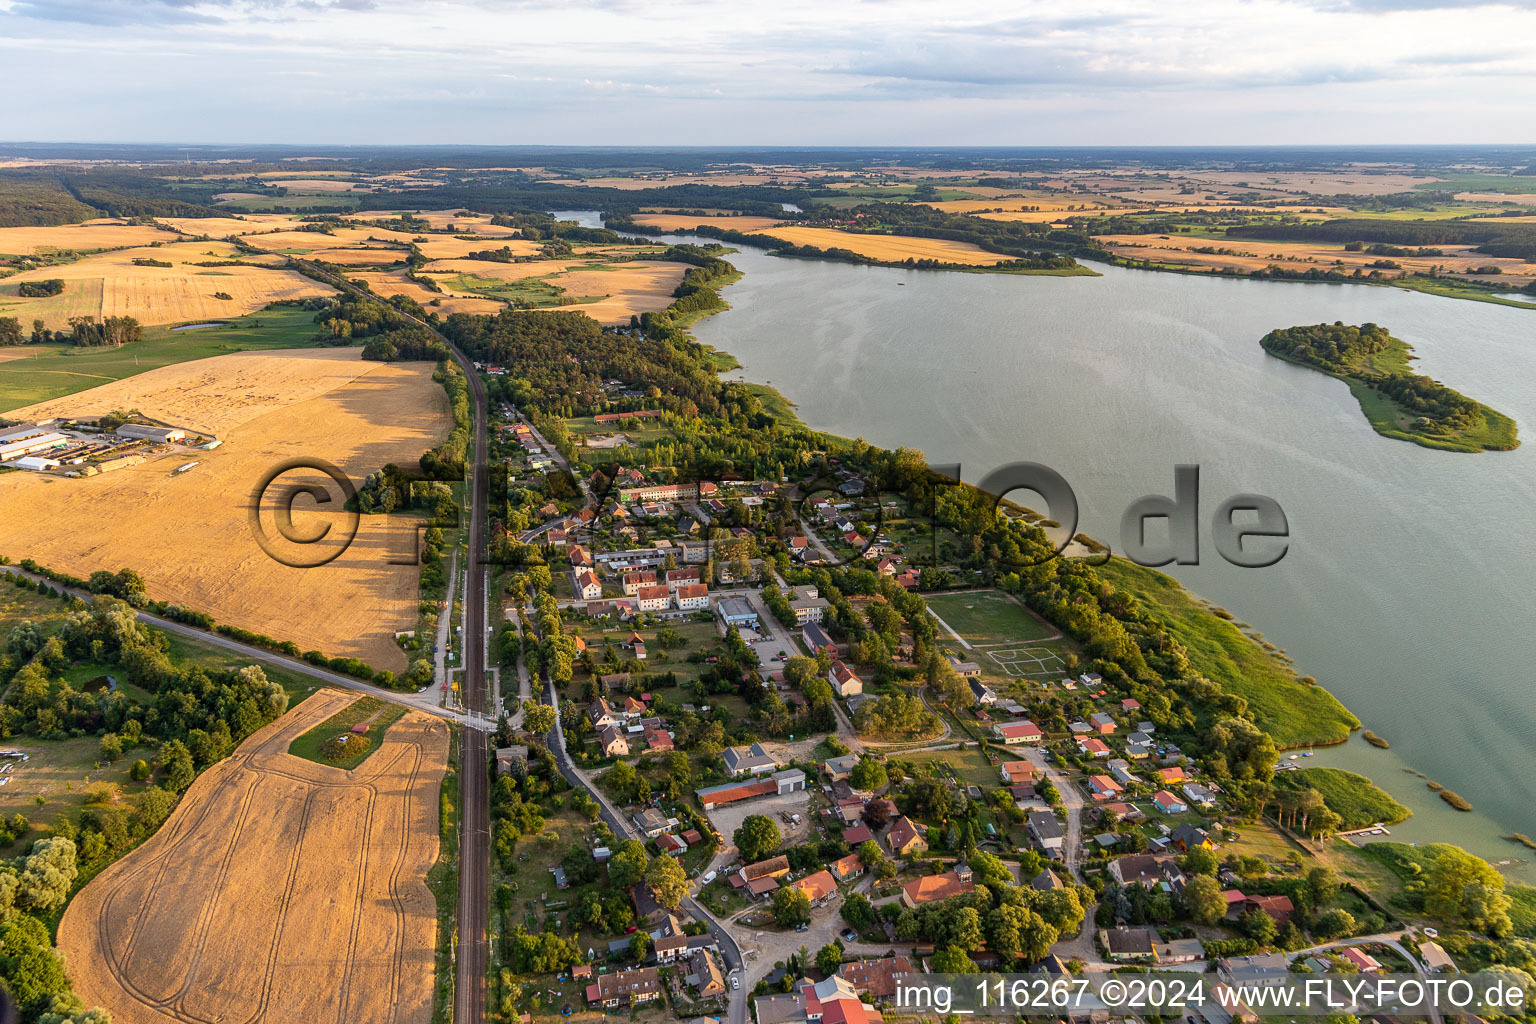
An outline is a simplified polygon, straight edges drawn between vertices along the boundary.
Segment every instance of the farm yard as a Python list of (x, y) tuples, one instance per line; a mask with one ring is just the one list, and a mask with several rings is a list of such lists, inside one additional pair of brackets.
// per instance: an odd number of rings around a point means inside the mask
[(438, 790), (446, 765), (449, 731), (444, 723), (414, 712), (390, 729), (364, 768), (349, 772), (304, 761), (285, 753), (293, 738), (352, 703), (353, 697), (326, 689), (260, 730), (196, 781), (165, 825), (143, 845), (105, 870), (74, 898), (59, 925), (58, 946), (70, 963), (75, 990), (91, 1005), (104, 1005), (121, 1024), (218, 1021), (381, 1020), (426, 1024), (432, 1008), (435, 905), (424, 879), (438, 852)]
[[(196, 468), (177, 475), (163, 458), (84, 480), (15, 472), (0, 479), (0, 516), (7, 524), (4, 555), (34, 558), (48, 567), (84, 577), (98, 569), (136, 568), (145, 577), (150, 595), (209, 613), (217, 620), (321, 650), (329, 656), (360, 657), (376, 668), (399, 672), (407, 666), (393, 634), (416, 624), (419, 567), (389, 564), (410, 549), (414, 520), (369, 515), (358, 520), (355, 539), (342, 555), (319, 569), (293, 568), (273, 560), (259, 547), (247, 519), (253, 488), (274, 465), (296, 456), (324, 459), (356, 480), (386, 463), (411, 464), (449, 428), (446, 394), (431, 378), (430, 364), (363, 362), (355, 348), (235, 354), (169, 366), (11, 413), (16, 419), (98, 415), (120, 408), (137, 408), (148, 416), (217, 436), (224, 446), (198, 455)], [(308, 523), (330, 522), (340, 537), (353, 529), (338, 501), (323, 510), (300, 498), (294, 514)]]

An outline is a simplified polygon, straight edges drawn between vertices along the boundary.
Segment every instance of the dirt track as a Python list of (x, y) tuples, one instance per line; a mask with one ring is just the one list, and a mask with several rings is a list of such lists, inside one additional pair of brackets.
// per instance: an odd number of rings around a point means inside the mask
[(234, 754), (202, 775), (158, 834), (93, 880), (71, 903), (59, 927), (58, 946), (66, 956), (75, 990), (87, 1004), (105, 1006), (119, 1024), (287, 1024), (293, 1022), (423, 1024), (431, 1017), (436, 920), (434, 900), (423, 881), (438, 851), (438, 791), (447, 758), (447, 725), (414, 712), (388, 731), (379, 749), (355, 771), (346, 772), (287, 755), (290, 740), (349, 704), (353, 696), (325, 689), (246, 740)]

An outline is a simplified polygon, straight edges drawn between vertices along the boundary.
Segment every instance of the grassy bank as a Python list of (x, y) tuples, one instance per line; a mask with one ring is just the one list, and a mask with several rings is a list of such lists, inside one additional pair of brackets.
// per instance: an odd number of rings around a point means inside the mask
[(1377, 823), (1394, 824), (1410, 817), (1411, 811), (1365, 777), (1342, 769), (1319, 767), (1276, 773), (1274, 784), (1277, 790), (1299, 790), (1311, 787), (1319, 792), (1328, 808), (1340, 816), (1342, 829), (1349, 830), (1366, 827)]
[(1196, 599), (1170, 576), (1116, 557), (1097, 571), (1104, 579), (1133, 594), (1186, 647), (1193, 670), (1219, 684), (1223, 690), (1246, 699), (1258, 725), (1273, 737), (1276, 746), (1282, 748), (1343, 742), (1360, 723), (1332, 694), (1320, 686), (1303, 684), (1288, 665)]
[(452, 1017), (454, 997), (455, 968), (453, 955), (457, 918), (459, 886), (459, 772), (462, 754), (460, 733), (454, 729), (450, 743), (449, 763), (440, 789), (440, 843), (438, 860), (428, 872), (427, 883), (435, 898), (437, 919), (434, 996), (432, 1024), (448, 1024)]
[[(388, 728), (403, 717), (407, 709), (402, 705), (386, 702), (379, 698), (369, 696), (358, 699), (317, 726), (294, 739), (289, 746), (289, 754), (317, 763), (345, 770), (354, 769), (364, 762), (378, 746)], [(347, 733), (359, 724), (367, 724), (366, 747), (351, 756), (332, 760), (324, 755), (325, 745), (334, 737)]]

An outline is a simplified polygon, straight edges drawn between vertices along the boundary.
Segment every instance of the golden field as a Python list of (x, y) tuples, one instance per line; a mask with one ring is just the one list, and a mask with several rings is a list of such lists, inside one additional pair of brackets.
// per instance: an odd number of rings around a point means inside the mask
[(352, 772), (288, 755), (292, 740), (350, 704), (355, 696), (324, 689), (246, 739), (233, 754), (198, 777), (159, 832), (92, 880), (71, 902), (58, 928), (58, 947), (67, 959), (75, 990), (88, 1005), (105, 1007), (119, 1024), (287, 1024), (298, 1021), (359, 1021), (426, 1024), (432, 1012), (436, 925), (435, 901), (424, 880), (439, 851), (438, 795), (448, 758), (448, 726), (424, 713), (411, 712), (385, 732), (371, 756)]
[(148, 245), (156, 241), (176, 241), (177, 235), (150, 226), (129, 224), (118, 220), (96, 220), (79, 224), (45, 227), (30, 226), (0, 228), (0, 255), (33, 255), (57, 251), (75, 252)]
[(481, 315), (493, 315), (505, 308), (505, 304), (497, 300), (478, 297), (463, 297), (434, 292), (407, 276), (405, 269), (393, 271), (363, 271), (349, 273), (349, 277), (365, 281), (374, 293), (385, 298), (397, 295), (405, 295), (445, 316), (457, 312)]
[[(295, 457), (321, 458), (355, 481), (389, 462), (409, 467), (450, 428), (445, 392), (431, 377), (431, 363), (369, 363), (353, 348), (236, 353), (167, 366), (7, 414), (16, 419), (99, 415), (114, 409), (136, 408), (150, 418), (220, 437), (223, 447), (191, 456), (172, 455), (102, 475), (77, 480), (33, 472), (0, 475), (0, 521), (6, 522), (3, 553), (15, 559), (31, 556), (47, 566), (83, 577), (98, 569), (136, 568), (145, 576), (151, 596), (206, 611), (216, 619), (335, 655), (360, 657), (379, 669), (404, 670), (406, 661), (393, 639), (396, 630), (413, 628), (417, 614), (419, 567), (388, 564), (414, 550), (412, 520), (370, 515), (358, 519), (355, 539), (338, 558), (316, 569), (293, 568), (270, 559), (255, 539), (248, 519), (254, 488), (273, 466)], [(304, 533), (327, 525), (339, 538), (353, 529), (334, 486), (325, 485), (337, 498), (324, 507), (300, 497), (293, 510), (295, 529)], [(279, 483), (327, 483), (318, 475), (291, 474)], [(262, 523), (273, 537), (270, 508), (264, 505)], [(194, 458), (198, 466), (180, 475), (171, 471)], [(294, 552), (302, 560), (319, 550), (312, 547)]]
[(641, 260), (605, 264), (601, 260), (555, 259), (511, 264), (469, 260), (435, 261), (424, 266), (422, 272), (430, 275), (441, 284), (447, 294), (466, 297), (475, 293), (455, 286), (458, 275), (469, 275), (491, 281), (515, 281), (536, 278), (561, 289), (572, 299), (596, 299), (571, 305), (541, 307), (554, 311), (582, 312), (603, 324), (626, 324), (631, 316), (660, 310), (671, 304), (674, 292), (689, 268), (683, 263)]
[[(153, 247), (120, 249), (81, 258), (77, 262), (27, 271), (0, 281), (0, 316), (15, 316), (26, 324), (41, 318), (49, 329), (66, 328), (70, 317), (87, 315), (96, 317), (131, 316), (148, 326), (233, 317), (259, 310), (276, 301), (332, 295), (334, 290), (292, 271), (243, 266), (203, 267), (197, 263), (239, 257), (227, 242), (177, 242)], [(62, 294), (25, 299), (18, 294), (21, 281), (56, 279), (66, 282)], [(134, 265), (135, 258), (173, 263), (171, 267)], [(215, 298), (216, 293), (228, 294), (230, 299)]]
[(679, 214), (642, 213), (633, 216), (634, 222), (668, 231), (690, 231), (701, 225), (709, 225), (725, 230), (732, 230), (748, 233), (756, 232), (783, 222), (779, 219), (750, 216), (702, 216)]
[(990, 266), (1013, 259), (1008, 256), (989, 252), (969, 243), (905, 236), (854, 233), (828, 228), (779, 226), (760, 232), (795, 245), (815, 246), (824, 250), (836, 248), (845, 249), (871, 259), (888, 262), (901, 262), (910, 258), (962, 266)]
[[(1352, 273), (1357, 267), (1366, 272), (1377, 269), (1387, 277), (1426, 272), (1437, 266), (1465, 277), (1466, 269), (1491, 265), (1501, 267), (1501, 275), (1483, 278), (1518, 285), (1536, 278), (1536, 263), (1475, 253), (1470, 245), (1436, 245), (1446, 255), (1431, 257), (1399, 256), (1388, 258), (1401, 269), (1373, 268), (1371, 264), (1384, 258), (1364, 252), (1346, 252), (1342, 246), (1313, 242), (1288, 242), (1237, 238), (1221, 239), (1143, 235), (1097, 235), (1097, 239), (1116, 255), (1194, 268), (1217, 268), (1247, 273), (1273, 265), (1298, 270), (1317, 268)], [(1193, 251), (1202, 247), (1231, 250), (1226, 253), (1204, 253)]]

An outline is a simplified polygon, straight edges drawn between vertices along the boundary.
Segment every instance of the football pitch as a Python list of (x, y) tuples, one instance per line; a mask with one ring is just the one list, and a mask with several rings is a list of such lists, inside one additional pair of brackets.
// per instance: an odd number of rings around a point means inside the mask
[(963, 658), (981, 663), (983, 671), (1018, 678), (1057, 675), (1065, 670), (1057, 631), (1006, 595), (996, 590), (965, 593), (933, 595), (927, 598), (928, 607), (942, 625), (941, 633), (959, 639)]

